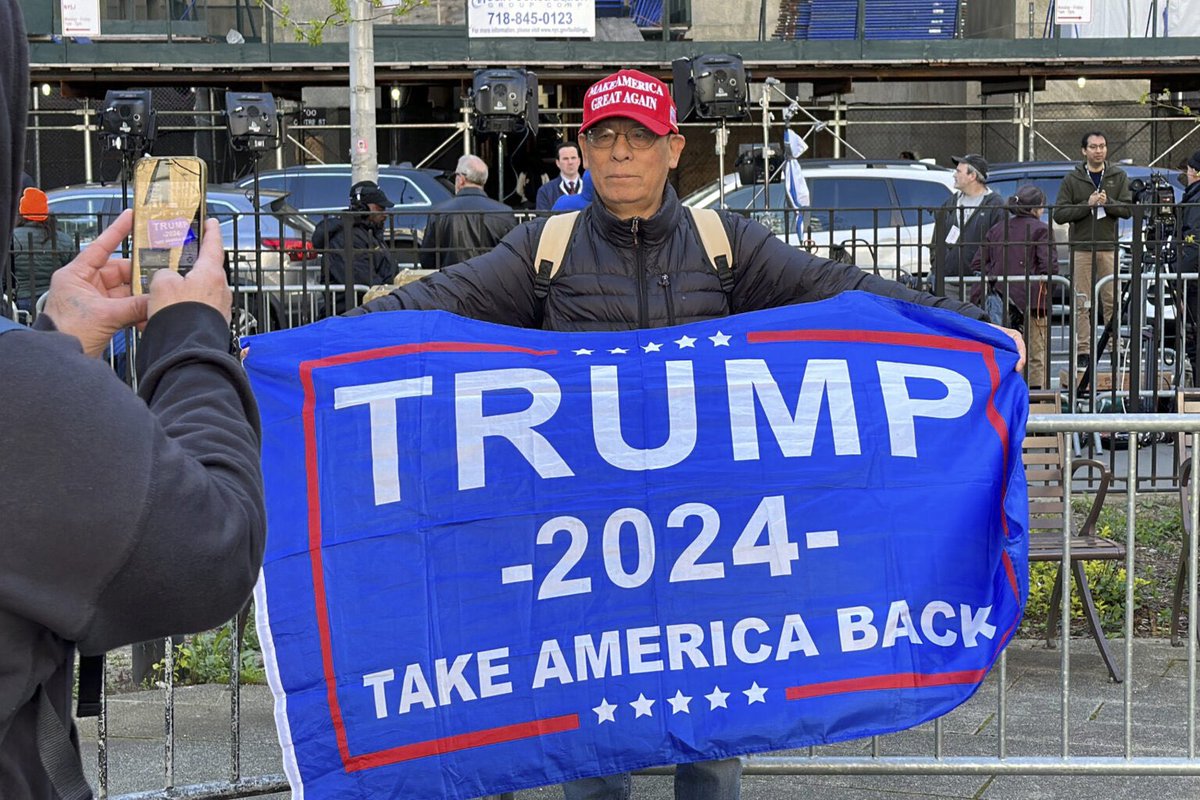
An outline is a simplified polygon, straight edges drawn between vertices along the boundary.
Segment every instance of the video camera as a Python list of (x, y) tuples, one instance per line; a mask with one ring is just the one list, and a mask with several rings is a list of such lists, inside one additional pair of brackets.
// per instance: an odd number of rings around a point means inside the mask
[(1129, 183), (1134, 204), (1148, 209), (1143, 220), (1143, 246), (1142, 263), (1148, 267), (1158, 267), (1174, 264), (1177, 256), (1173, 242), (1176, 228), (1176, 200), (1174, 191), (1168, 178), (1160, 173), (1152, 172), (1148, 180), (1135, 179)]
[(1160, 173), (1152, 172), (1148, 181), (1141, 179), (1134, 179), (1130, 184), (1133, 202), (1150, 208), (1150, 218), (1175, 220), (1175, 193), (1167, 177)]

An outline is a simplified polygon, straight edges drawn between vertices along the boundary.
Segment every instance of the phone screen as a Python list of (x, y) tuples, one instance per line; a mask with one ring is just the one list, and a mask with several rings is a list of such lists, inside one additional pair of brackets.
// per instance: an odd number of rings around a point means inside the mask
[(154, 272), (165, 268), (185, 274), (193, 265), (198, 255), (205, 214), (206, 164), (200, 159), (193, 157), (147, 157), (136, 162), (134, 169), (134, 216), (132, 261), (134, 292), (147, 292)]

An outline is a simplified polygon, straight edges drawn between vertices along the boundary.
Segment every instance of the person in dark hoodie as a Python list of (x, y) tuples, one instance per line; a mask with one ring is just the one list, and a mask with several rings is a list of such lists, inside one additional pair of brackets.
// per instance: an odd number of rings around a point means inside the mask
[[(374, 181), (356, 182), (350, 189), (348, 213), (324, 218), (317, 226), (312, 235), (312, 245), (322, 254), (330, 283), (345, 286), (344, 291), (338, 291), (334, 305), (336, 313), (343, 313), (350, 304), (349, 299), (354, 285), (376, 285), (389, 283), (396, 275), (397, 267), (382, 236), (387, 217), (386, 210), (394, 206), (385, 193)], [(347, 270), (346, 263), (349, 254), (352, 270)]]
[[(492, 251), (446, 268), (353, 310), (347, 316), (398, 309), (438, 309), (500, 324), (560, 331), (630, 330), (660, 327), (722, 317), (728, 314), (825, 299), (850, 290), (861, 290), (910, 302), (949, 309), (982, 321), (984, 312), (969, 304), (912, 290), (849, 265), (834, 263), (788, 246), (763, 225), (733, 213), (719, 213), (735, 261), (726, 284), (707, 260), (692, 217), (667, 181), (669, 170), (677, 166), (685, 145), (669, 90), (660, 80), (639, 71), (624, 69), (597, 82), (585, 93), (581, 145), (584, 162), (594, 184), (596, 199), (580, 212), (560, 269), (538, 297), (539, 266), (533, 260), (548, 216), (515, 227)], [(676, 797), (733, 800), (740, 796), (742, 763), (736, 757), (679, 765), (674, 776)], [(565, 800), (628, 800), (631, 782), (628, 773), (574, 780), (564, 785)], [(1023, 339), (1014, 331), (1007, 331), (1020, 355), (1016, 369), (1024, 366)]]
[[(93, 796), (82, 771), (71, 707), (75, 654), (98, 655), (119, 645), (212, 627), (230, 618), (244, 605), (260, 569), (265, 538), (257, 408), (238, 358), (232, 354), (229, 327), (232, 295), (224, 275), (220, 226), (208, 219), (198, 261), (188, 275), (159, 271), (145, 295), (131, 296), (129, 260), (109, 258), (131, 230), (131, 213), (124, 213), (74, 260), (53, 275), (44, 312), (31, 330), (0, 319), (0, 416), (0, 474), (3, 478), (0, 577), (0, 797), (27, 800), (79, 800)], [(17, 0), (0, 0), (0, 126), (0, 257), (7, 258), (22, 163), (29, 78), (25, 32)], [(139, 350), (140, 389), (136, 395), (97, 357), (118, 329), (145, 324)]]

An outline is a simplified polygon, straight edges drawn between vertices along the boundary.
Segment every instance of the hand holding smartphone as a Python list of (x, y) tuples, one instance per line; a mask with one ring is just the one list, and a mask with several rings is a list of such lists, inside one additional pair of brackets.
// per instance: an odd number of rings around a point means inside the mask
[(164, 268), (185, 274), (195, 262), (203, 233), (207, 179), (205, 162), (195, 157), (145, 157), (134, 164), (132, 282), (134, 294), (147, 293), (153, 273)]

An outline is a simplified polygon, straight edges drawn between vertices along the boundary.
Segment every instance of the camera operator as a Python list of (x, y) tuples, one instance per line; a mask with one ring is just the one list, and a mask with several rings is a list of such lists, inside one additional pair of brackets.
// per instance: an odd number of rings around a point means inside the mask
[[(312, 246), (322, 253), (331, 284), (345, 285), (344, 291), (337, 295), (334, 312), (343, 313), (349, 305), (348, 298), (355, 285), (373, 285), (389, 283), (397, 274), (397, 267), (382, 236), (387, 217), (386, 211), (394, 206), (380, 187), (373, 181), (360, 181), (350, 188), (348, 213), (324, 218), (317, 226), (312, 235)], [(350, 246), (351, 269), (346, 269), (347, 240)]]
[[(1200, 151), (1196, 151), (1186, 160), (1186, 187), (1177, 211), (1178, 225), (1176, 237), (1178, 257), (1178, 271), (1182, 273), (1196, 273), (1200, 268), (1200, 216)], [(1188, 280), (1186, 284), (1187, 328), (1185, 347), (1191, 366), (1194, 382), (1197, 375), (1197, 323), (1200, 316), (1200, 294), (1196, 280)]]

